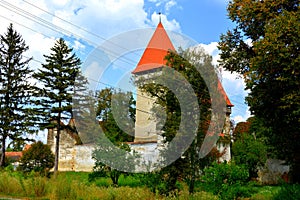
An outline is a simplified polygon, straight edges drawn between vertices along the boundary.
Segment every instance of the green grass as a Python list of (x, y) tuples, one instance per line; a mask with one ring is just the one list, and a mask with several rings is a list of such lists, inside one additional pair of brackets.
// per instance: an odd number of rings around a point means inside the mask
[[(41, 177), (33, 173), (26, 176), (18, 172), (12, 172), (0, 171), (0, 199), (18, 198), (35, 199), (47, 199), (51, 200), (62, 199), (78, 200), (82, 199), (93, 200), (102, 199), (107, 200), (115, 199), (134, 200), (145, 199), (150, 200), (154, 199), (163, 200), (207, 200), (217, 200), (218, 197), (207, 192), (204, 192), (201, 183), (196, 183), (196, 191), (192, 196), (188, 192), (187, 184), (182, 183), (182, 189), (177, 196), (171, 196), (167, 197), (151, 193), (148, 188), (141, 184), (140, 176), (136, 175), (132, 175), (126, 176), (122, 175), (119, 180), (119, 187), (113, 187), (110, 178), (99, 178), (92, 182), (88, 182), (88, 173), (80, 172), (60, 172), (56, 177), (52, 176), (49, 178)], [(271, 200), (280, 191), (281, 187), (279, 186), (262, 186), (255, 184), (250, 184), (246, 187), (252, 187), (255, 192), (251, 197), (245, 199), (258, 200)]]
[(251, 199), (256, 200), (271, 200), (280, 189), (280, 186), (259, 186), (261, 187), (256, 187), (258, 188), (258, 192), (252, 195), (251, 198)]

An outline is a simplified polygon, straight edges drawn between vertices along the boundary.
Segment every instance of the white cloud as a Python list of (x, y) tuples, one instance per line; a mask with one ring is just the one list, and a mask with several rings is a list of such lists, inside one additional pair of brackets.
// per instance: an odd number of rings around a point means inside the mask
[[(80, 1), (60, 0), (49, 1), (43, 0), (27, 0), (28, 2), (20, 0), (9, 1), (6, 7), (0, 6), (0, 34), (5, 33), (9, 23), (13, 23), (16, 30), (21, 34), (27, 45), (29, 45), (29, 50), (25, 55), (41, 62), (45, 62), (43, 55), (49, 55), (51, 46), (52, 48), (56, 39), (63, 36), (62, 32), (70, 36), (74, 36), (76, 39), (72, 41), (67, 41), (75, 51), (82, 51), (86, 48), (82, 42), (87, 42), (96, 47), (109, 38), (122, 32), (140, 28), (156, 27), (158, 23), (159, 17), (156, 12), (152, 14), (151, 19), (147, 18), (147, 14), (144, 9), (144, 0), (121, 0), (117, 1), (107, 0), (84, 0)], [(166, 29), (180, 31), (180, 24), (174, 19), (169, 20), (166, 15), (161, 15), (162, 21)], [(15, 6), (22, 10), (24, 16), (19, 15), (17, 10), (10, 11)], [(40, 67), (41, 63), (31, 61), (31, 64), (35, 69)], [(31, 15), (37, 20), (37, 17), (44, 21), (35, 22)], [(52, 30), (46, 27), (44, 26), (50, 26)], [(124, 46), (130, 46), (124, 42)], [(175, 3), (169, 3), (169, 8), (170, 6)]]
[(171, 8), (177, 5), (177, 2), (175, 0), (172, 0), (168, 1), (165, 5), (165, 9), (166, 13), (170, 13), (168, 12), (172, 9)]
[(159, 15), (158, 13), (154, 12), (151, 16), (151, 21), (150, 23), (154, 26), (156, 26), (158, 24), (159, 20), (160, 16), (161, 17), (161, 21), (163, 25), (165, 28), (166, 29), (170, 31), (181, 32), (180, 24), (174, 19), (170, 20), (168, 20), (167, 16), (164, 14)]
[(233, 117), (233, 119), (235, 123), (236, 124), (240, 122), (245, 122), (250, 116), (251, 118), (251, 114), (249, 110), (249, 108), (245, 113), (244, 115), (238, 115)]
[(219, 52), (217, 48), (218, 43), (216, 42), (212, 42), (209, 44), (200, 44), (199, 46), (203, 47), (206, 52), (207, 53), (212, 56), (213, 60), (212, 62), (216, 67), (218, 64), (218, 62), (217, 62), (219, 58)]
[(75, 49), (73, 50), (81, 50), (85, 49), (85, 45), (84, 45), (80, 42), (76, 40), (75, 40), (73, 45), (71, 46)]
[[(63, 37), (63, 34), (75, 37), (74, 41), (68, 42), (75, 51), (82, 51), (85, 49), (84, 42), (97, 46), (107, 39), (123, 32), (139, 28), (154, 27), (158, 24), (159, 16), (155, 11), (149, 20), (144, 9), (144, 0), (121, 0), (117, 1), (107, 0), (85, 0), (81, 1), (59, 0), (50, 1), (42, 0), (27, 0), (29, 4), (21, 0), (14, 0), (7, 3), (14, 5), (6, 5), (8, 8), (0, 7), (0, 34), (4, 33), (10, 22), (14, 24), (15, 29), (21, 34), (29, 48), (29, 50), (26, 55), (42, 62), (44, 61), (44, 54), (48, 55), (53, 44), (56, 38)], [(166, 29), (176, 31), (180, 31), (180, 24), (174, 19), (169, 20), (166, 15), (161, 15), (162, 21)], [(15, 6), (27, 13), (23, 13), (26, 17), (19, 15), (16, 10), (11, 11), (8, 9), (12, 9)], [(32, 19), (29, 19), (31, 14), (45, 21), (36, 22)], [(170, 0), (168, 5), (170, 9), (174, 3)], [(34, 63), (35, 68), (40, 67), (40, 63)], [(52, 30), (44, 26), (42, 25), (51, 26)]]
[[(234, 106), (232, 110), (231, 118), (236, 122), (245, 121), (250, 115), (249, 107), (243, 102), (245, 102), (245, 98), (247, 95), (249, 91), (245, 91), (245, 83), (243, 78), (237, 73), (232, 73), (224, 69), (220, 68), (222, 81), (222, 84), (231, 102)], [(203, 47), (206, 52), (207, 53), (212, 56), (213, 60), (212, 63), (216, 66), (218, 66), (218, 61), (220, 58), (219, 53), (220, 53), (217, 47), (218, 43), (217, 42), (213, 42), (209, 44), (198, 44), (198, 46)]]
[(62, 7), (67, 5), (70, 1), (71, 0), (52, 0), (53, 3), (58, 6)]

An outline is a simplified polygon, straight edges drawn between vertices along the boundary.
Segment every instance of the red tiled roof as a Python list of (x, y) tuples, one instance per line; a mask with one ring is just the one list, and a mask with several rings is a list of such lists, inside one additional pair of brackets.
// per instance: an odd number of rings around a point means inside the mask
[(24, 148), (24, 151), (29, 150), (27, 149), (31, 148), (31, 145), (30, 144), (26, 144)]
[(22, 152), (5, 152), (5, 156), (8, 158), (15, 160), (17, 160), (22, 157)]
[(133, 74), (150, 70), (164, 66), (166, 64), (166, 60), (164, 59), (167, 54), (169, 50), (171, 50), (175, 51), (175, 49), (170, 39), (161, 22), (160, 22), (157, 27), (142, 56), (137, 66), (133, 71)]
[[(166, 60), (164, 59), (167, 54), (169, 50), (171, 50), (175, 51), (175, 49), (170, 39), (161, 22), (160, 22), (157, 27), (144, 52), (137, 66), (132, 72), (134, 74), (154, 69), (159, 68), (166, 65)], [(220, 81), (218, 83), (218, 89), (219, 87), (221, 93), (223, 94), (226, 101), (227, 106), (232, 107), (234, 106), (230, 101)]]
[(218, 81), (218, 88), (221, 93), (221, 95), (222, 93), (225, 99), (226, 103), (226, 105), (229, 107), (233, 107), (234, 106), (229, 99), (220, 81)]

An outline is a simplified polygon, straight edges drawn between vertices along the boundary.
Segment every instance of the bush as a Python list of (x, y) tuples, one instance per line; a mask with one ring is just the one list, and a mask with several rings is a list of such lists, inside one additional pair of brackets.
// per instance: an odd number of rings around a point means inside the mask
[(237, 165), (242, 165), (246, 166), (249, 171), (250, 177), (257, 177), (258, 167), (260, 167), (264, 165), (266, 161), (267, 157), (267, 147), (263, 142), (259, 140), (254, 138), (253, 135), (248, 134), (244, 133), (242, 136), (233, 143), (232, 148), (233, 159)]
[(44, 144), (40, 141), (37, 142), (32, 144), (30, 148), (27, 150), (23, 152), (23, 155), (20, 160), (20, 165), (18, 169), (23, 170), (21, 171), (28, 172), (33, 171), (42, 173), (43, 174), (49, 171), (54, 165), (54, 155), (51, 150), (49, 146)]
[(300, 199), (300, 184), (295, 184), (291, 185), (287, 184), (284, 184), (279, 191), (274, 197), (274, 200), (291, 200)]
[(240, 166), (233, 164), (229, 164), (223, 163), (219, 164), (215, 163), (212, 166), (204, 169), (204, 174), (202, 178), (204, 182), (204, 190), (211, 192), (216, 195), (219, 195), (221, 199), (233, 199), (239, 197), (247, 197), (251, 196), (251, 192), (249, 191), (250, 187), (245, 187), (249, 176), (248, 170), (243, 167), (244, 166)]

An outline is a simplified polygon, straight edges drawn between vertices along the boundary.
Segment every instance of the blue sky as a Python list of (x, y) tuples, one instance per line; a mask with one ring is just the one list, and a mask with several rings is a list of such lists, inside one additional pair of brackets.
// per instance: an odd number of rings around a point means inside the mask
[[(231, 21), (227, 19), (226, 7), (227, 5), (226, 0), (180, 0), (176, 1), (165, 1), (168, 2), (176, 2), (170, 4), (174, 5), (166, 11), (166, 6), (160, 5), (159, 7), (155, 7), (155, 3), (148, 2), (149, 10), (151, 10), (159, 12), (168, 13), (168, 18), (174, 19), (179, 23), (181, 28), (181, 32), (191, 37), (200, 43), (208, 44), (218, 40), (221, 33), (225, 33), (233, 25)], [(161, 0), (157, 2), (162, 2)]]
[[(35, 69), (40, 67), (40, 62), (44, 62), (43, 54), (49, 54), (50, 50), (57, 38), (61, 37), (65, 38), (74, 51), (82, 60), (84, 64), (96, 47), (117, 36), (138, 29), (155, 28), (159, 19), (158, 13), (161, 12), (161, 16), (162, 22), (166, 29), (182, 34), (194, 40), (213, 56), (215, 65), (217, 64), (218, 56), (218, 52), (216, 47), (221, 33), (225, 33), (229, 29), (233, 27), (233, 23), (228, 18), (226, 12), (227, 0), (83, 0), (79, 1), (65, 0), (15, 0), (8, 1), (0, 3), (0, 34), (4, 33), (9, 23), (13, 23), (18, 32), (20, 32), (30, 48), (26, 55), (32, 57), (36, 60), (31, 62), (31, 66)], [(235, 106), (232, 111), (232, 118), (237, 122), (245, 120), (249, 117), (248, 107), (244, 102), (244, 98), (247, 93), (244, 89), (244, 84), (242, 79), (237, 79), (237, 75), (222, 70), (222, 83), (230, 99)], [(119, 76), (124, 76), (130, 69), (122, 70), (114, 67), (112, 70), (118, 70)], [(110, 78), (114, 76), (107, 69), (106, 76), (103, 80), (109, 84)], [(132, 70), (135, 66), (134, 62), (138, 63), (138, 59), (132, 59), (131, 65)], [(135, 54), (141, 55), (142, 51), (136, 51)], [(128, 47), (125, 42), (124, 46)]]

